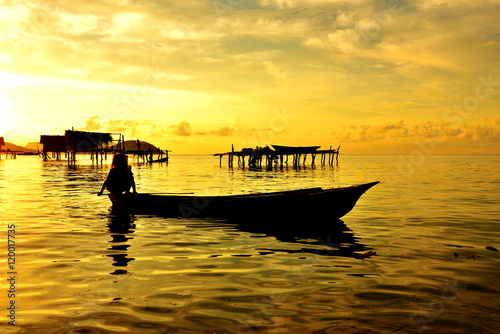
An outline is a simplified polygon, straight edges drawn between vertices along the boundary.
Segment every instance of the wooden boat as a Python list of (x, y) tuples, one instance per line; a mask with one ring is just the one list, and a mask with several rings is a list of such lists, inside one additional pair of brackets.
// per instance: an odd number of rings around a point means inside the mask
[(166, 162), (168, 163), (169, 159), (170, 158), (166, 157), (165, 158), (153, 160), (148, 161), (148, 163)]
[(302, 147), (302, 146), (295, 147), (291, 146), (271, 145), (278, 155), (284, 155), (301, 154), (314, 153), (321, 147), (319, 146), (306, 146)]
[(142, 194), (130, 195), (118, 195), (108, 194), (115, 208), (130, 210), (135, 213), (144, 214), (151, 213), (169, 217), (191, 218), (195, 217), (244, 218), (248, 219), (271, 218), (302, 218), (314, 216), (337, 219), (351, 211), (362, 194), (379, 182), (370, 183), (347, 187), (323, 189), (319, 188), (314, 188), (277, 192), (253, 194), (218, 196), (167, 195)]

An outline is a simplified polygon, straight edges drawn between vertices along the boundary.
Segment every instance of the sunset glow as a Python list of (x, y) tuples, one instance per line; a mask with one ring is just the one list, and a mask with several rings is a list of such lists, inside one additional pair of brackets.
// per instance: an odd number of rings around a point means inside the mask
[(119, 5), (108, 1), (36, 1), (26, 3), (5, 2), (0, 5), (0, 134), (6, 141), (21, 145), (38, 141), (41, 134), (63, 134), (66, 129), (123, 133), (126, 139), (140, 139), (177, 153), (212, 153), (229, 151), (232, 143), (237, 148), (272, 144), (342, 146), (342, 153), (384, 153), (409, 154), (416, 150), (438, 153), (500, 153), (500, 23), (500, 1), (467, 2), (419, 1), (260, 0), (250, 1), (201, 0), (175, 1), (121, 1)]

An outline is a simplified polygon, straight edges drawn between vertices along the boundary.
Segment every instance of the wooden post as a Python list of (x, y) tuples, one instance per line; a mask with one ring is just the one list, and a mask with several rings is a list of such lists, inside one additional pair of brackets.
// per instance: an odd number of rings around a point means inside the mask
[(230, 161), (229, 163), (230, 167), (233, 167), (234, 151), (234, 146), (232, 143), (232, 147), (230, 157)]

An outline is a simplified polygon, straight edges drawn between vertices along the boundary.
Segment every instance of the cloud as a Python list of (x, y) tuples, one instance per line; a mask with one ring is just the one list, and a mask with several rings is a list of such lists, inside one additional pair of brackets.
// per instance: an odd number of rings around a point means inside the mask
[(270, 7), (276, 6), (282, 9), (287, 8), (293, 8), (307, 6), (312, 6), (314, 7), (319, 6), (332, 5), (330, 4), (337, 5), (358, 5), (368, 2), (365, 0), (353, 0), (349, 1), (345, 0), (261, 0), (261, 4), (264, 6), (272, 6)]
[(194, 134), (199, 135), (203, 135), (201, 136), (208, 135), (214, 135), (222, 137), (232, 136), (235, 131), (235, 129), (231, 127), (220, 127), (220, 128), (216, 130), (204, 131), (199, 131)]
[(157, 125), (161, 125), (158, 121), (152, 120), (137, 120), (115, 119), (102, 120), (99, 116), (91, 116), (85, 121), (85, 125), (77, 130), (96, 132), (119, 133), (125, 136), (126, 139), (137, 138), (145, 139), (145, 137), (154, 136), (158, 134)]
[(220, 136), (229, 136), (233, 134), (233, 128), (229, 127), (220, 127), (216, 132), (217, 135)]
[(341, 130), (332, 132), (332, 138), (343, 145), (351, 143), (394, 144), (410, 144), (427, 139), (434, 139), (439, 136), (440, 141), (446, 142), (461, 143), (465, 146), (472, 144), (473, 142), (500, 146), (500, 116), (487, 118), (471, 124), (462, 124), (459, 126), (454, 126), (447, 122), (443, 122), (439, 123), (428, 121), (409, 126), (403, 121), (392, 123), (387, 123), (376, 125), (357, 125), (343, 126)]
[(184, 137), (191, 136), (191, 132), (190, 125), (187, 121), (183, 121), (178, 124), (179, 125), (173, 125), (169, 127), (173, 129), (173, 134), (177, 135), (178, 136), (182, 136)]
[(103, 125), (98, 122), (99, 118), (99, 116), (89, 116), (89, 117), (85, 122), (85, 124), (82, 130), (87, 131), (96, 131), (101, 129)]

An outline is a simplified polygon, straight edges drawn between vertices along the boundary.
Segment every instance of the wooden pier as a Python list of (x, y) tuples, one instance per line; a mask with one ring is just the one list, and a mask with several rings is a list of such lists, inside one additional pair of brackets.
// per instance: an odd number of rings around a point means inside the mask
[(316, 156), (320, 154), (320, 164), (333, 166), (334, 162), (338, 164), (338, 158), (340, 146), (335, 150), (331, 148), (327, 150), (319, 150), (320, 146), (297, 147), (274, 145), (252, 149), (254, 148), (245, 148), (240, 151), (235, 151), (233, 145), (231, 152), (213, 154), (219, 157), (221, 167), (223, 155), (228, 157), (228, 167), (233, 167), (235, 157), (238, 157), (238, 165), (245, 168), (246, 164), (251, 168), (261, 168), (265, 159), (264, 167), (271, 168), (275, 165), (282, 167), (287, 166), (290, 159), (293, 167), (305, 166), (309, 154), (311, 157), (311, 165), (315, 166)]
[(20, 151), (12, 151), (9, 149), (5, 150), (7, 151), (0, 151), (0, 160), (2, 159), (1, 157), (5, 152), (5, 159), (16, 159), (18, 154), (22, 154), (24, 152)]
[(5, 145), (4, 137), (0, 137), (0, 161), (3, 153), (4, 154), (5, 152), (5, 159), (9, 159), (9, 155), (10, 155), (10, 159), (16, 159), (17, 155), (18, 154), (23, 152), (19, 151), (13, 151), (10, 149), (3, 150), (2, 147), (2, 146), (6, 146)]
[(68, 160), (68, 164), (76, 164), (76, 154), (88, 154), (93, 163), (102, 164), (107, 158), (108, 154), (122, 153), (133, 156), (130, 160), (140, 162), (149, 163), (164, 162), (168, 164), (169, 158), (168, 154), (169, 150), (153, 149), (149, 148), (141, 150), (141, 142), (138, 140), (134, 143), (135, 149), (126, 148), (131, 145), (130, 141), (125, 142), (124, 136), (119, 133), (106, 133), (66, 130), (64, 136), (54, 136), (42, 135), (40, 141), (43, 146), (42, 156), (45, 161), (51, 159), (49, 153), (51, 153), (54, 160), (62, 160), (62, 154)]

